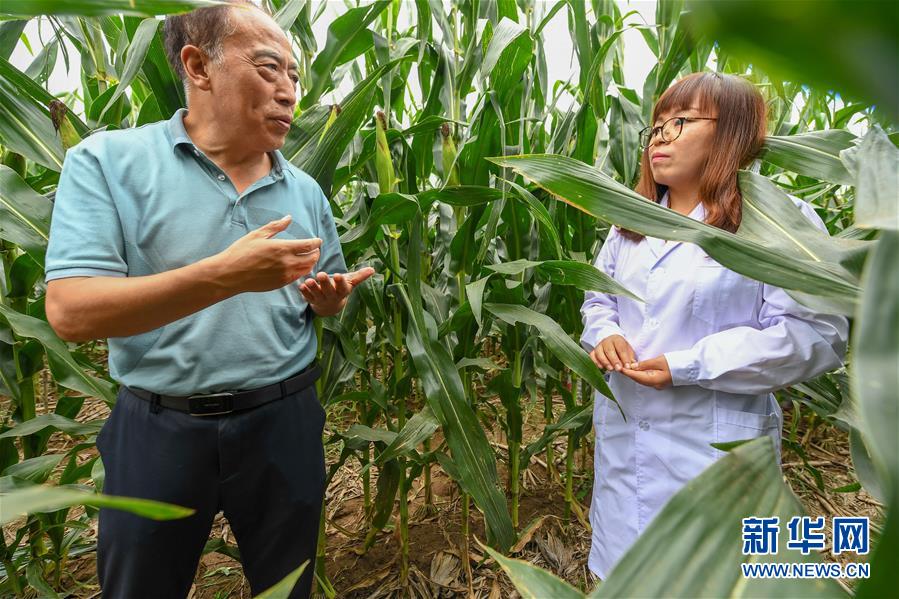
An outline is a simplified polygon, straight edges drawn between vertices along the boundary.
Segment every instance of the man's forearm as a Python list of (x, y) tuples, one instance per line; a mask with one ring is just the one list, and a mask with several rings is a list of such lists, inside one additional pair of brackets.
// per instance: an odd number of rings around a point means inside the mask
[(201, 310), (237, 293), (223, 284), (219, 265), (214, 256), (187, 266), (158, 274), (135, 277), (94, 277), (59, 279), (48, 283), (46, 307), (48, 320), (59, 336), (68, 341), (79, 341), (136, 335), (158, 328)]

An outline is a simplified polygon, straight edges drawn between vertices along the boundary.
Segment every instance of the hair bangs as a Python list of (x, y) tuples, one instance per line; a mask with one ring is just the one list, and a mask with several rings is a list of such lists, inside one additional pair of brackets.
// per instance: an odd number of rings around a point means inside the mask
[(718, 112), (721, 83), (720, 76), (716, 73), (694, 73), (683, 78), (671, 86), (661, 95), (652, 112), (653, 125), (659, 120), (659, 115), (675, 113), (694, 108), (704, 113), (713, 112)]

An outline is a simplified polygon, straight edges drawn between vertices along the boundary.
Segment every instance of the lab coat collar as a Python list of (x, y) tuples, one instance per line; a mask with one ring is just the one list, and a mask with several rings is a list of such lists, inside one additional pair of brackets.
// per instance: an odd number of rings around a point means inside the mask
[[(655, 258), (653, 267), (666, 257), (670, 252), (682, 244), (682, 242), (676, 241), (668, 241), (648, 236), (644, 238)], [(700, 201), (688, 216), (695, 220), (704, 221), (705, 215), (705, 209), (703, 203)], [(667, 191), (661, 199), (659, 204), (664, 207), (669, 208), (669, 199)]]

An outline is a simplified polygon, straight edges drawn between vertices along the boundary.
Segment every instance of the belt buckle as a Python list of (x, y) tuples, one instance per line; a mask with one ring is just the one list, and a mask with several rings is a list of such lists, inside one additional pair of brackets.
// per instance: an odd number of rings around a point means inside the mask
[(227, 414), (233, 412), (233, 402), (232, 398), (234, 394), (229, 392), (224, 392), (205, 395), (195, 395), (188, 397), (189, 413), (195, 416), (210, 416)]

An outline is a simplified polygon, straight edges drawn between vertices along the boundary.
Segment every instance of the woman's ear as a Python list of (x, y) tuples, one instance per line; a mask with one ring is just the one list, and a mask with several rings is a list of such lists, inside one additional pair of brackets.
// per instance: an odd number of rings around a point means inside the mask
[(180, 55), (186, 76), (192, 86), (200, 90), (209, 91), (211, 88), (208, 69), (208, 56), (199, 48), (192, 45), (186, 45), (182, 47)]

